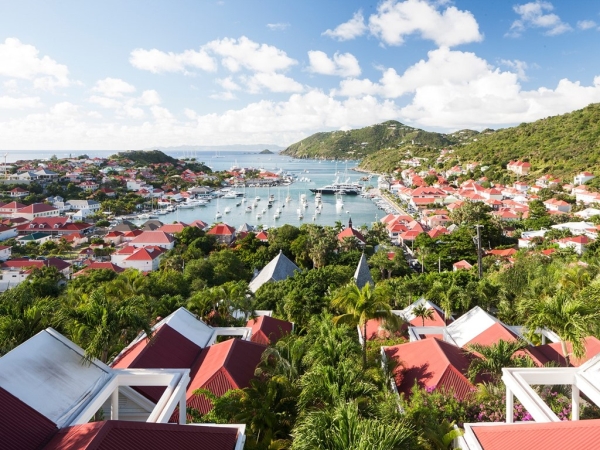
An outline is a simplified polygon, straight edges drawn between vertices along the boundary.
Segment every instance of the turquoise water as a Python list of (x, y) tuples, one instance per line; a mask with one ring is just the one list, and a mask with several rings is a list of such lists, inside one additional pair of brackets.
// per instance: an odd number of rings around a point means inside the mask
[[(323, 206), (321, 214), (315, 214), (315, 206), (314, 195), (308, 189), (331, 184), (338, 175), (341, 181), (348, 178), (356, 182), (363, 174), (349, 170), (357, 165), (356, 161), (341, 162), (295, 159), (277, 154), (263, 155), (256, 152), (227, 151), (215, 152), (164, 151), (169, 155), (177, 158), (194, 157), (206, 164), (214, 170), (226, 170), (235, 165), (244, 168), (263, 168), (270, 171), (282, 170), (311, 180), (306, 182), (297, 181), (288, 187), (264, 188), (246, 188), (247, 202), (236, 208), (236, 204), (240, 199), (226, 199), (212, 200), (207, 206), (190, 209), (181, 209), (173, 213), (159, 216), (159, 220), (166, 224), (175, 221), (189, 222), (199, 219), (210, 224), (221, 221), (237, 228), (245, 222), (253, 225), (280, 226), (284, 224), (300, 225), (304, 223), (314, 223), (324, 225), (333, 225), (338, 221), (346, 224), (351, 217), (355, 228), (364, 224), (369, 226), (385, 214), (371, 200), (356, 196), (343, 196), (344, 208), (336, 208), (335, 195), (322, 195)], [(37, 152), (8, 152), (8, 161), (24, 158), (50, 158), (53, 154), (60, 158), (85, 154), (91, 157), (106, 157), (116, 152), (105, 151)], [(300, 206), (300, 194), (306, 194), (309, 208), (302, 209), (303, 219), (298, 218), (297, 210)], [(250, 213), (245, 212), (246, 206), (257, 196), (261, 197), (257, 208)], [(276, 200), (272, 208), (267, 207), (268, 194), (273, 194)], [(277, 207), (281, 208), (280, 218), (276, 220), (273, 216)], [(257, 219), (256, 212), (266, 210), (261, 219)], [(284, 201), (288, 192), (292, 200), (289, 204)], [(223, 214), (220, 219), (214, 218), (218, 210)], [(376, 185), (376, 177), (369, 182), (361, 183)], [(226, 206), (232, 210), (229, 214), (224, 213)]]

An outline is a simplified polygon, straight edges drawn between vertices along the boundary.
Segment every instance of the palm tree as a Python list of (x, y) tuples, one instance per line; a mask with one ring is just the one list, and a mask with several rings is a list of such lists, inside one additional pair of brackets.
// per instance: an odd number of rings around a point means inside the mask
[(87, 359), (97, 358), (106, 363), (113, 354), (117, 352), (142, 330), (150, 337), (151, 333), (149, 320), (145, 313), (145, 305), (143, 300), (137, 296), (126, 299), (121, 299), (110, 297), (105, 289), (101, 288), (88, 295), (84, 294), (80, 303), (74, 308), (67, 307), (60, 312), (71, 339), (85, 350)]
[(528, 367), (532, 366), (533, 362), (528, 356), (515, 356), (515, 353), (526, 348), (528, 344), (524, 340), (510, 341), (501, 340), (488, 346), (477, 344), (468, 345), (468, 350), (480, 354), (484, 358), (476, 358), (471, 361), (468, 371), (469, 380), (474, 381), (477, 376), (481, 374), (488, 375), (496, 379), (501, 376), (503, 367)]
[(433, 319), (434, 314), (433, 310), (429, 308), (424, 304), (420, 304), (420, 305), (415, 306), (412, 311), (412, 312), (416, 317), (420, 317), (422, 320), (422, 325), (424, 328), (425, 324), (425, 319), (429, 319), (429, 320)]
[(444, 311), (445, 321), (448, 322), (456, 305), (460, 303), (463, 298), (463, 291), (453, 283), (443, 282), (439, 280), (434, 282), (430, 290), (427, 294), (427, 297), (437, 302)]
[(567, 342), (571, 343), (574, 356), (579, 357), (585, 355), (584, 339), (597, 330), (600, 313), (592, 302), (588, 302), (578, 296), (574, 297), (564, 290), (560, 290), (554, 295), (539, 299), (531, 299), (523, 304), (523, 313), (526, 319), (526, 327), (533, 332), (537, 329), (546, 328), (551, 330), (558, 335), (563, 353), (568, 365), (570, 361), (567, 346)]
[(352, 283), (337, 292), (330, 304), (335, 308), (339, 308), (346, 313), (333, 318), (334, 324), (346, 324), (355, 326), (358, 325), (362, 330), (363, 341), (362, 345), (363, 361), (363, 368), (367, 369), (367, 322), (372, 319), (382, 319), (399, 327), (400, 323), (400, 318), (391, 312), (391, 307), (388, 302), (387, 290), (378, 285), (374, 288), (368, 283), (360, 289), (356, 284)]
[(56, 326), (52, 321), (59, 302), (53, 297), (38, 297), (31, 286), (27, 282), (5, 292), (0, 295), (0, 356), (6, 353), (49, 326)]
[(410, 425), (403, 420), (391, 421), (382, 421), (375, 417), (371, 418), (361, 417), (359, 405), (352, 401), (345, 403), (339, 403), (332, 409), (319, 410), (306, 414), (297, 424), (293, 432), (294, 439), (291, 450), (311, 450), (315, 449), (330, 450), (364, 449), (375, 450), (388, 450), (413, 449), (417, 448), (416, 436)]

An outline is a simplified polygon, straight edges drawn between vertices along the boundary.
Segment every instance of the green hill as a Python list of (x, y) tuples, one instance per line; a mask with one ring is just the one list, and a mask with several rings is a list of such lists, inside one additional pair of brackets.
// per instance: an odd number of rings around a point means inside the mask
[[(432, 150), (458, 143), (461, 140), (450, 136), (433, 132), (429, 132), (408, 126), (396, 121), (389, 121), (355, 130), (317, 133), (289, 146), (282, 154), (299, 158), (348, 159), (363, 159), (383, 150), (390, 154), (400, 156), (405, 154), (408, 149), (417, 152), (421, 151), (426, 153)], [(399, 159), (394, 156), (394, 160)]]
[(166, 163), (177, 164), (177, 159), (174, 158), (166, 154), (159, 150), (133, 150), (129, 151), (123, 151), (111, 156), (111, 159), (120, 160), (127, 159), (137, 164), (151, 164)]
[(511, 159), (521, 159), (529, 161), (532, 165), (532, 175), (548, 173), (558, 176), (571, 176), (583, 170), (600, 173), (600, 104), (591, 104), (587, 107), (563, 115), (550, 117), (533, 122), (489, 133), (482, 132), (475, 141), (471, 140), (467, 145), (456, 147), (455, 154), (463, 161), (476, 161), (488, 165), (505, 167)]

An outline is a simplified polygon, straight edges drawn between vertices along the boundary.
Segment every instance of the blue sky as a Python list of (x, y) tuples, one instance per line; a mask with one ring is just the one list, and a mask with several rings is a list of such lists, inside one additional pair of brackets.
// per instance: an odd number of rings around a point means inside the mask
[(464, 128), (500, 128), (574, 110), (600, 100), (600, 4), (593, 1), (498, 1), (464, 0), (294, 1), (282, 0), (104, 1), (100, 2), (21, 0), (0, 3), (0, 148), (5, 149), (74, 150), (148, 148), (154, 146), (260, 144), (288, 145), (318, 131), (356, 128), (391, 119), (425, 129), (446, 132)]

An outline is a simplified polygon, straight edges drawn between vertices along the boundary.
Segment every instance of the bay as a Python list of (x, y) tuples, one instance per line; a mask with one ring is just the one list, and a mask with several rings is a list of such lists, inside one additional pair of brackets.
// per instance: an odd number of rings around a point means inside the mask
[[(275, 172), (281, 170), (296, 175), (299, 180), (288, 186), (265, 188), (245, 188), (246, 202), (240, 206), (235, 206), (240, 200), (223, 198), (212, 200), (207, 206), (190, 209), (180, 209), (173, 213), (158, 216), (162, 223), (170, 223), (177, 221), (188, 223), (198, 219), (210, 224), (218, 222), (224, 222), (236, 228), (245, 223), (255, 226), (259, 225), (274, 227), (289, 224), (299, 226), (304, 223), (311, 223), (334, 226), (337, 221), (347, 224), (350, 218), (355, 228), (365, 225), (370, 226), (385, 214), (368, 198), (346, 195), (342, 196), (344, 207), (337, 209), (335, 195), (322, 195), (323, 208), (321, 214), (315, 214), (315, 196), (308, 189), (331, 184), (337, 176), (341, 180), (358, 181), (364, 174), (350, 170), (357, 165), (356, 161), (335, 161), (296, 159), (278, 154), (261, 154), (257, 152), (237, 151), (174, 151), (164, 150), (165, 153), (176, 158), (192, 157), (205, 164), (215, 171), (228, 170), (234, 165), (243, 168), (263, 169)], [(8, 162), (20, 159), (48, 159), (55, 155), (59, 158), (75, 157), (85, 153), (90, 157), (108, 157), (116, 151), (58, 151), (8, 152)], [(299, 219), (297, 211), (301, 206), (299, 197), (303, 194), (307, 196), (308, 208), (302, 209), (303, 219)], [(261, 198), (256, 209), (250, 213), (246, 213), (246, 206), (254, 201), (257, 196)], [(276, 200), (272, 208), (268, 208), (267, 199), (271, 193)], [(279, 207), (281, 211), (279, 220), (274, 218), (275, 211)], [(264, 208), (265, 212), (259, 220), (256, 215), (257, 211), (262, 213)], [(361, 183), (376, 185), (376, 177), (369, 182)], [(285, 198), (289, 195), (293, 201), (286, 203)], [(231, 213), (225, 214), (225, 207), (230, 207)], [(216, 218), (217, 211), (221, 211), (222, 217)], [(298, 181), (303, 178), (311, 181)], [(139, 224), (145, 221), (134, 221)]]

